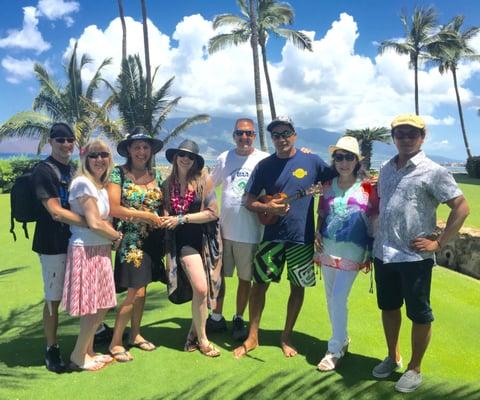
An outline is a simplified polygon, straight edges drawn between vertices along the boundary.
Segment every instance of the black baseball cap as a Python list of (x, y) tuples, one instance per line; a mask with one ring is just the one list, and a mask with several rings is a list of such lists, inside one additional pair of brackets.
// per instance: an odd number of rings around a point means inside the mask
[(75, 136), (70, 126), (65, 123), (59, 122), (61, 123), (57, 123), (53, 124), (50, 130), (49, 137), (52, 138), (75, 138)]

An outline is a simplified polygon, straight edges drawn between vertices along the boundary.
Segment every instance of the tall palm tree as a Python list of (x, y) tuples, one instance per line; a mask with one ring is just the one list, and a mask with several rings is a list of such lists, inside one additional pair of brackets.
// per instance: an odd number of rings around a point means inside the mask
[(367, 171), (371, 169), (371, 159), (373, 152), (373, 142), (376, 141), (386, 143), (391, 143), (391, 137), (389, 129), (382, 127), (376, 127), (374, 128), (354, 129), (356, 130), (348, 129), (346, 131), (346, 135), (355, 137), (359, 141), (361, 154), (365, 158), (361, 161)]
[(93, 99), (101, 81), (101, 70), (112, 62), (108, 57), (101, 63), (89, 83), (85, 86), (82, 80), (82, 69), (93, 60), (87, 55), (83, 54), (79, 62), (77, 56), (77, 44), (76, 42), (66, 68), (67, 82), (64, 86), (54, 80), (43, 66), (37, 63), (34, 67), (36, 77), (40, 84), (40, 91), (33, 101), (33, 111), (21, 112), (16, 114), (0, 126), (0, 139), (6, 137), (32, 137), (40, 139), (37, 150), (39, 154), (47, 141), (49, 129), (53, 122), (63, 121), (69, 124), (72, 128), (76, 137), (78, 146), (82, 147), (87, 143), (91, 135), (99, 125), (95, 110), (99, 107)]
[(125, 58), (126, 60), (127, 50), (127, 36), (125, 18), (123, 4), (123, 0), (118, 0), (119, 15), (120, 17), (122, 29), (122, 62)]
[[(149, 133), (154, 137), (158, 136), (163, 130), (167, 135), (162, 139), (166, 143), (171, 139), (195, 124), (208, 122), (210, 118), (207, 114), (200, 114), (186, 118), (180, 124), (170, 131), (162, 128), (167, 116), (178, 104), (181, 98), (180, 96), (170, 100), (167, 96), (175, 77), (171, 78), (157, 90), (153, 91), (150, 98), (146, 97), (148, 80), (144, 73), (140, 55), (130, 56), (122, 62), (122, 68), (115, 85), (104, 81), (113, 93), (106, 102), (107, 106), (105, 106), (100, 114), (102, 118), (102, 128), (117, 142), (124, 137), (123, 132), (130, 131), (137, 125), (144, 126)], [(120, 116), (120, 120), (114, 121), (109, 118), (109, 111), (112, 106), (117, 106)], [(158, 66), (153, 73), (152, 84), (154, 84)]]
[[(288, 3), (278, 2), (275, 0), (258, 0), (257, 13), (258, 18), (257, 22), (258, 40), (261, 49), (263, 68), (266, 81), (271, 115), (272, 120), (276, 118), (276, 114), (274, 98), (268, 69), (266, 44), (268, 37), (271, 34), (282, 37), (290, 41), (297, 47), (303, 50), (307, 50), (312, 51), (312, 42), (308, 36), (296, 30), (286, 27), (288, 25), (292, 25), (294, 21), (294, 10)], [(231, 32), (217, 35), (210, 39), (209, 44), (209, 51), (211, 54), (231, 45), (237, 45), (241, 43), (245, 43), (251, 36), (251, 28), (250, 17), (251, 13), (247, 7), (245, 0), (236, 0), (242, 15), (240, 16), (233, 14), (222, 14), (215, 17), (213, 23), (214, 30), (224, 26), (233, 26), (234, 28)]]
[(148, 29), (147, 18), (147, 11), (146, 4), (145, 0), (141, 0), (142, 16), (143, 33), (144, 39), (144, 49), (145, 61), (146, 77), (147, 91), (146, 96), (150, 99), (152, 95), (152, 82), (151, 69), (149, 49)]
[(418, 116), (419, 114), (418, 85), (418, 70), (420, 57), (428, 53), (438, 45), (439, 37), (434, 33), (437, 26), (437, 13), (433, 7), (416, 7), (409, 23), (407, 15), (403, 13), (400, 18), (404, 30), (405, 38), (401, 40), (386, 40), (381, 43), (379, 47), (379, 53), (381, 54), (387, 49), (391, 49), (400, 54), (405, 54), (409, 56), (410, 62), (410, 66), (414, 71), (415, 103), (415, 111)]
[(429, 55), (432, 60), (438, 64), (439, 72), (442, 74), (450, 72), (452, 73), (453, 80), (462, 133), (468, 158), (472, 157), (465, 126), (460, 96), (458, 88), (457, 75), (458, 65), (462, 59), (480, 60), (480, 55), (475, 53), (475, 49), (471, 47), (470, 40), (480, 32), (480, 27), (474, 27), (461, 31), (462, 25), (464, 21), (464, 16), (460, 15), (455, 17), (446, 25), (442, 29), (439, 34), (441, 41), (439, 46), (433, 51)]

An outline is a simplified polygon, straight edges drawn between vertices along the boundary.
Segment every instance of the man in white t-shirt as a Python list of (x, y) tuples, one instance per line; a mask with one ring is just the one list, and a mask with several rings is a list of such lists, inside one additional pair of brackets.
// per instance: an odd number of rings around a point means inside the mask
[[(243, 203), (244, 189), (254, 168), (258, 162), (270, 155), (269, 154), (255, 149), (253, 145), (256, 137), (254, 123), (251, 119), (241, 118), (236, 121), (233, 137), (236, 147), (221, 154), (218, 158), (211, 175), (215, 186), (222, 185), (222, 201), (220, 219), (223, 241), (223, 269), (224, 277), (232, 277), (236, 265), (238, 280), (239, 278), (236, 300), (236, 313), (233, 318), (232, 325), (232, 334), (234, 339), (241, 341), (245, 339), (248, 333), (242, 316), (247, 306), (251, 284), (253, 259), (257, 246), (262, 236), (261, 226), (256, 215), (244, 207)], [(217, 306), (207, 320), (207, 333), (226, 331), (226, 321), (222, 314), (223, 301), (217, 301)]]

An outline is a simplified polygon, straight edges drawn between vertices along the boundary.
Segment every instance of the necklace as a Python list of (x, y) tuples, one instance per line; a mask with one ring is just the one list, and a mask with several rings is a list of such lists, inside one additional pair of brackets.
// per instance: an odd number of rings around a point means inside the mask
[(196, 196), (195, 190), (189, 190), (187, 185), (184, 196), (181, 196), (180, 191), (180, 186), (178, 182), (174, 182), (171, 187), (170, 194), (170, 201), (172, 209), (176, 215), (184, 215), (188, 210), (190, 206), (194, 200)]

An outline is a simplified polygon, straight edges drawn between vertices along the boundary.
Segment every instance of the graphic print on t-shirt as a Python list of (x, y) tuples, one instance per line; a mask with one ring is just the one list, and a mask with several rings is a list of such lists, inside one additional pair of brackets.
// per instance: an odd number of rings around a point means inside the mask
[(228, 178), (231, 183), (231, 189), (233, 193), (237, 196), (239, 201), (238, 204), (240, 204), (240, 200), (244, 193), (246, 185), (250, 176), (251, 170), (243, 168), (239, 168), (232, 171)]

